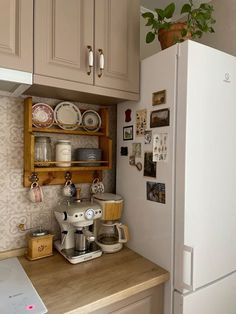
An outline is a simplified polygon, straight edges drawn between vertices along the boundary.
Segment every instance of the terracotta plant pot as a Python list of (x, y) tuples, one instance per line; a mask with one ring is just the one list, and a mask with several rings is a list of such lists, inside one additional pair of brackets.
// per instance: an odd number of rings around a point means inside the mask
[(162, 50), (163, 50), (175, 44), (180, 40), (184, 40), (192, 38), (190, 33), (188, 34), (184, 37), (182, 36), (181, 32), (185, 27), (186, 29), (186, 23), (180, 22), (179, 22), (171, 25), (169, 29), (163, 29), (159, 30), (158, 35), (158, 39), (160, 42)]

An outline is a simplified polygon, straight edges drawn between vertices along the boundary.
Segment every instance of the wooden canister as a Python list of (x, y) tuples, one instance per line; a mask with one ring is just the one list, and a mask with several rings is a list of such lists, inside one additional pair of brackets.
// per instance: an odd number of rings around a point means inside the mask
[(116, 194), (108, 193), (99, 193), (94, 195), (94, 200), (98, 203), (99, 203), (102, 208), (103, 213), (102, 216), (102, 220), (107, 220), (111, 221), (118, 220), (121, 218), (123, 207), (123, 200), (121, 196)]
[(38, 232), (34, 232), (30, 234), (27, 236), (28, 240), (28, 251), (26, 257), (30, 260), (34, 260), (53, 255), (53, 235), (48, 233), (49, 232), (44, 232), (40, 231), (40, 233)]

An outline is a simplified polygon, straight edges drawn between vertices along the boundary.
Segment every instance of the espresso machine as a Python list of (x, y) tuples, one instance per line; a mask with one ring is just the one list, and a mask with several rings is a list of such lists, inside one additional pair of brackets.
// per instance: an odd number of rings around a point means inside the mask
[(59, 204), (57, 208), (54, 212), (56, 218), (60, 226), (61, 232), (61, 239), (54, 242), (54, 245), (59, 252), (71, 263), (74, 264), (96, 258), (102, 255), (102, 251), (95, 241), (95, 236), (93, 232), (93, 228), (94, 220), (102, 217), (102, 211), (101, 207), (98, 203), (94, 202), (85, 201), (77, 200), (72, 201), (68, 201), (62, 204)]
[(121, 196), (116, 194), (108, 193), (98, 193), (93, 196), (93, 199), (101, 206), (102, 210), (102, 216), (101, 221), (97, 221), (97, 235), (96, 242), (101, 248), (104, 253), (112, 253), (117, 252), (121, 250), (123, 246), (123, 244), (127, 242), (129, 237), (128, 231), (128, 227), (120, 222), (120, 220), (123, 208), (123, 200)]

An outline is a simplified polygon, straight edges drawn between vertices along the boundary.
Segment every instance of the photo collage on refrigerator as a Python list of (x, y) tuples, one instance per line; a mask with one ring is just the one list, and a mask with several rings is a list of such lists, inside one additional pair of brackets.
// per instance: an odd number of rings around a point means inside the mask
[[(120, 155), (128, 157), (129, 166), (136, 166), (137, 170), (146, 177), (158, 179), (157, 163), (168, 163), (168, 150), (169, 140), (168, 131), (161, 132), (161, 127), (168, 127), (170, 124), (170, 112), (169, 108), (162, 108), (162, 105), (166, 105), (167, 101), (167, 93), (165, 89), (152, 93), (152, 106), (160, 106), (160, 109), (156, 110), (148, 110), (144, 108), (134, 111), (129, 108), (124, 112), (123, 141), (132, 141), (131, 146), (125, 145), (120, 148)], [(146, 181), (146, 199), (155, 202), (166, 204), (166, 188), (164, 182), (150, 181)], [(148, 116), (150, 122), (148, 126)]]

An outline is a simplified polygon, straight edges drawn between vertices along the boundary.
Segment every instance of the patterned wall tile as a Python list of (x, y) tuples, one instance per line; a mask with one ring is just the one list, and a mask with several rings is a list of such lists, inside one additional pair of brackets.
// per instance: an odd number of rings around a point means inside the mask
[[(63, 202), (62, 186), (43, 186), (44, 200), (42, 203), (32, 203), (29, 199), (29, 189), (23, 187), (23, 149), (24, 145), (23, 140), (23, 98), (0, 97), (0, 115), (1, 119), (0, 130), (0, 223), (0, 251), (9, 250), (26, 246), (26, 232), (19, 231), (18, 226), (20, 223), (24, 223), (26, 228), (31, 228), (40, 225), (48, 229), (58, 238), (60, 234), (59, 226), (54, 216), (54, 211), (59, 202)], [(82, 136), (78, 137), (68, 136), (72, 143), (73, 150), (79, 147), (98, 147), (98, 137)], [(104, 172), (104, 179), (105, 191), (110, 192), (115, 192), (115, 166), (113, 170)], [(116, 106), (109, 106), (110, 118), (110, 133), (113, 140), (113, 151), (116, 144)], [(81, 188), (81, 198), (90, 198), (90, 184), (79, 184), (76, 186)], [(54, 106), (60, 102), (59, 100), (34, 97), (32, 102), (44, 102), (50, 105)], [(98, 109), (99, 106), (77, 103), (81, 109)], [(52, 141), (53, 145), (63, 135), (55, 134)], [(113, 165), (115, 165), (115, 150), (113, 153)]]

